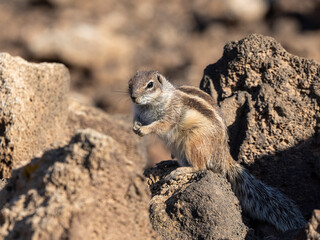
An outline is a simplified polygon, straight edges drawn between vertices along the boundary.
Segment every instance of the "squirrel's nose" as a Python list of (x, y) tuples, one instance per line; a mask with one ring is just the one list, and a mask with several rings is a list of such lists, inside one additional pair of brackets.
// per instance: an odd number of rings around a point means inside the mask
[(136, 98), (137, 97), (131, 96), (132, 101), (135, 102)]

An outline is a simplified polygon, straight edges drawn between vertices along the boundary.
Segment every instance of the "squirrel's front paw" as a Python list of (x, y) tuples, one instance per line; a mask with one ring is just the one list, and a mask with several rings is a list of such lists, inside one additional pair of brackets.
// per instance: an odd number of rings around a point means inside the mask
[(140, 129), (142, 125), (141, 123), (136, 121), (135, 123), (134, 121), (133, 129), (132, 127), (133, 132), (139, 135), (140, 135), (141, 132)]
[(134, 122), (134, 125), (132, 129), (134, 133), (135, 133), (140, 136), (143, 136), (144, 135), (142, 131), (141, 132), (142, 124), (139, 122)]

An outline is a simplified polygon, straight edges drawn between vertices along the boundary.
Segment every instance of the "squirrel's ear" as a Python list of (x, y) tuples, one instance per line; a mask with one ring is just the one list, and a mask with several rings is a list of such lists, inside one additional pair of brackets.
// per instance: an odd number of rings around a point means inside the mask
[(158, 72), (156, 75), (157, 79), (160, 83), (161, 84), (162, 84), (162, 80), (163, 82), (162, 77)]

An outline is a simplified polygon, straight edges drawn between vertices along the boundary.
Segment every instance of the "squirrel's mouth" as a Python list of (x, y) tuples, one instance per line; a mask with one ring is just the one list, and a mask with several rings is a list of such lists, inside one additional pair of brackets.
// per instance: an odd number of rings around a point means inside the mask
[(138, 105), (142, 105), (145, 103), (141, 102), (141, 98), (136, 97), (132, 96), (131, 95), (131, 99), (134, 104)]
[(139, 100), (138, 98), (134, 97), (131, 96), (131, 99), (134, 104), (139, 105), (143, 105)]
[(145, 105), (147, 104), (135, 101), (134, 104), (139, 105)]
[(133, 100), (133, 103), (137, 105), (147, 105), (150, 103), (144, 99), (139, 99), (141, 98)]
[(147, 105), (151, 104), (153, 99), (150, 99), (150, 97), (140, 96), (136, 97), (131, 95), (132, 96), (130, 96), (133, 103), (137, 105)]
[(133, 103), (136, 103), (136, 100), (137, 98), (133, 96), (131, 96), (131, 99)]

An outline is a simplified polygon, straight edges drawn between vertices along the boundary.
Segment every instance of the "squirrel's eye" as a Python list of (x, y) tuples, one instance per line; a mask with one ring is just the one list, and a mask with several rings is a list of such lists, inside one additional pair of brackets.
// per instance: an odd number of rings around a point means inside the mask
[(153, 86), (153, 82), (152, 81), (148, 83), (147, 88), (152, 88)]

